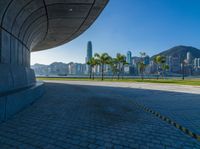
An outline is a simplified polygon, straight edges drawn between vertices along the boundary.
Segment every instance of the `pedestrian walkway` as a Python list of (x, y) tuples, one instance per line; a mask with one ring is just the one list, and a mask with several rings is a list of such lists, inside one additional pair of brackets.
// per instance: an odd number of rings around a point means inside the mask
[(44, 96), (29, 107), (19, 113), (4, 123), (0, 124), (0, 149), (76, 149), (80, 148), (97, 149), (118, 149), (122, 148), (139, 149), (184, 149), (193, 148), (200, 149), (200, 142), (183, 133), (177, 129), (137, 106), (133, 101), (139, 96), (144, 97), (142, 92), (137, 92), (134, 96), (134, 91), (131, 89), (100, 86), (76, 85), (61, 83), (52, 83), (50, 82), (45, 85), (46, 92)]
[(160, 113), (165, 116), (170, 118), (181, 125), (187, 128), (196, 134), (200, 135), (200, 87), (198, 86), (179, 85), (171, 84), (142, 83), (110, 82), (91, 82), (87, 81), (83, 82), (79, 81), (68, 81), (67, 84), (77, 84), (75, 85), (81, 84), (94, 86), (98, 85), (99, 86), (104, 86), (117, 87), (115, 92), (119, 97), (129, 99), (134, 101), (151, 109)]

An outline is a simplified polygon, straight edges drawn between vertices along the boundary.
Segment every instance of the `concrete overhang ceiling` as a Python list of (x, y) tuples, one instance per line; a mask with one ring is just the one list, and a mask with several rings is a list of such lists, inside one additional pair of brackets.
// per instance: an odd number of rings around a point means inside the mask
[(70, 41), (78, 36), (82, 33), (94, 22), (108, 2), (108, 0), (0, 0), (1, 9), (0, 12), (2, 14), (1, 19), (1, 26), (21, 41), (26, 47), (32, 51), (38, 51), (47, 49), (55, 47), (61, 45)]

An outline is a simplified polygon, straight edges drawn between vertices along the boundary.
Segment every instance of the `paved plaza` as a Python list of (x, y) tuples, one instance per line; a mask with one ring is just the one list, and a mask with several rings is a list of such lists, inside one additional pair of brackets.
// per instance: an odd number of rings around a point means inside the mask
[[(126, 149), (124, 148), (137, 149), (200, 149), (200, 141), (198, 141), (171, 125), (160, 119), (154, 115), (142, 109), (138, 104), (144, 105), (169, 117), (193, 132), (200, 134), (200, 97), (200, 88), (185, 86), (180, 87), (172, 86), (166, 86), (164, 91), (161, 85), (129, 83), (113, 83), (68, 81), (64, 82), (60, 81), (45, 82), (45, 88), (46, 92), (42, 98), (38, 99), (35, 103), (0, 125), (0, 149), (76, 149), (80, 148), (97, 149)], [(171, 91), (173, 87), (173, 92)]]

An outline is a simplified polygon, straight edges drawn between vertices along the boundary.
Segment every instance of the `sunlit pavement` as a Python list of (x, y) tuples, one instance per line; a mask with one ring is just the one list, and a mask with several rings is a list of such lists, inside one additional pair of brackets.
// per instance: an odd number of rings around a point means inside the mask
[[(190, 130), (196, 133), (200, 132), (199, 126), (200, 126), (200, 98), (198, 92), (199, 88), (189, 89), (196, 92), (189, 93), (185, 93), (179, 88), (177, 92), (159, 91), (159, 87), (146, 84), (146, 88), (143, 86), (138, 87), (137, 84), (133, 84), (127, 83), (127, 87), (124, 83), (120, 83), (115, 84), (111, 83), (66, 81), (67, 82), (48, 82), (45, 87), (46, 91), (44, 96), (33, 104), (4, 123), (0, 124), (0, 149), (56, 149), (99, 148), (129, 148), (144, 149), (148, 148), (153, 149), (167, 149), (178, 148), (176, 149), (200, 148), (200, 142), (194, 139), (173, 126), (163, 121), (152, 114), (143, 110), (137, 103), (144, 105), (169, 117)], [(170, 90), (170, 88), (165, 90)]]

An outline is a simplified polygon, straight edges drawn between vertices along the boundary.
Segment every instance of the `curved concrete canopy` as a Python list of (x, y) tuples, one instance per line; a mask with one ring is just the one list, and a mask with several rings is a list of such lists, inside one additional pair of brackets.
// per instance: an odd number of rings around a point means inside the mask
[(58, 46), (67, 42), (73, 39), (79, 35), (87, 29), (94, 21), (98, 16), (107, 3), (108, 0), (0, 0), (0, 21), (1, 27), (4, 31), (9, 33), (10, 36), (21, 43), (23, 47), (30, 51), (37, 51), (52, 48)]
[(85, 31), (95, 20), (101, 12), (109, 0), (0, 0), (0, 92), (8, 90), (26, 86), (31, 84), (35, 82), (34, 72), (30, 68), (30, 51), (36, 51), (43, 50), (55, 47), (70, 41)]

